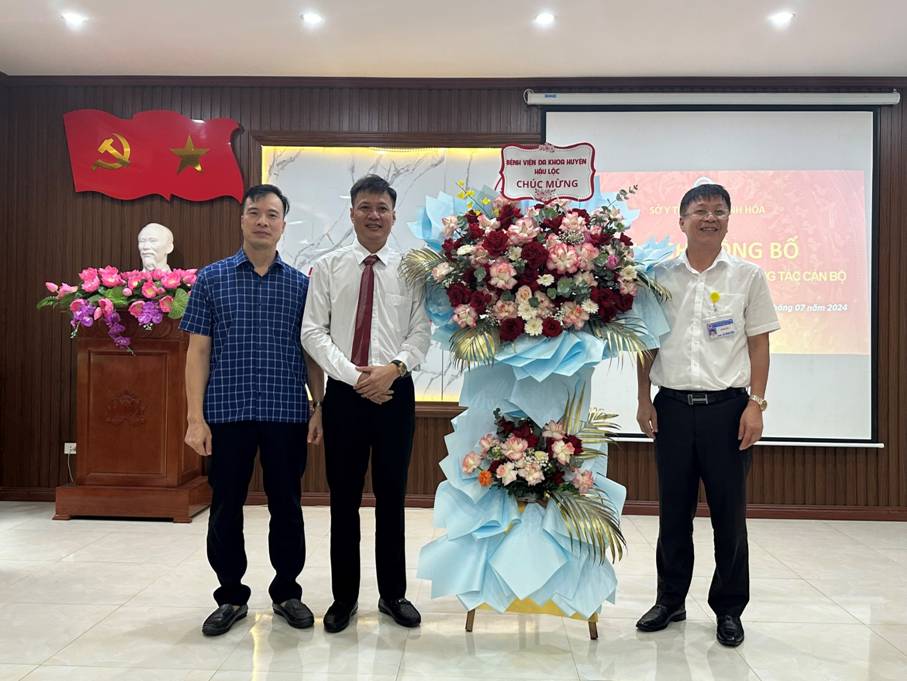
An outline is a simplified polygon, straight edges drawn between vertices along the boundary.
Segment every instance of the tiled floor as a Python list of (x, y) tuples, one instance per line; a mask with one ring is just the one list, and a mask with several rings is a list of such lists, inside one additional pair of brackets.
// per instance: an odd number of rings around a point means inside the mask
[(51, 521), (52, 504), (2, 502), (0, 508), (0, 654), (0, 681), (341, 681), (551, 679), (702, 681), (867, 681), (907, 679), (907, 523), (750, 520), (752, 600), (744, 616), (747, 640), (739, 649), (724, 649), (714, 640), (714, 622), (705, 598), (712, 566), (709, 521), (697, 519), (696, 545), (698, 558), (686, 621), (654, 634), (637, 633), (634, 620), (652, 603), (655, 585), (654, 550), (658, 519), (638, 516), (624, 518), (630, 552), (617, 567), (620, 583), (617, 605), (604, 607), (598, 642), (589, 641), (585, 623), (550, 617), (478, 614), (473, 634), (464, 632), (464, 611), (455, 599), (430, 600), (430, 585), (414, 577), (419, 547), (433, 536), (430, 510), (408, 510), (409, 596), (424, 614), (421, 629), (405, 631), (377, 613), (372, 534), (375, 516), (363, 509), (363, 583), (359, 615), (348, 631), (326, 636), (319, 619), (329, 604), (328, 509), (305, 508), (309, 558), (302, 578), (306, 601), (317, 616), (315, 629), (298, 632), (272, 616), (266, 589), (271, 575), (266, 548), (267, 512), (262, 506), (246, 508), (248, 581), (253, 590), (249, 616), (223, 637), (205, 639), (199, 625), (214, 606), (210, 594), (216, 583), (204, 556), (205, 513), (190, 524), (97, 520)]

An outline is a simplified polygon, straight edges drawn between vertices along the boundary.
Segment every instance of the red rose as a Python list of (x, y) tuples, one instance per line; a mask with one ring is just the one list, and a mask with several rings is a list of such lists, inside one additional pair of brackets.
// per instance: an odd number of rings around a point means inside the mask
[(572, 212), (581, 217), (585, 220), (586, 224), (588, 225), (590, 220), (590, 216), (588, 212), (584, 209), (579, 208), (572, 211)]
[(469, 223), (469, 237), (474, 240), (479, 240), (484, 236), (485, 232), (483, 228), (477, 223)]
[(452, 307), (457, 307), (457, 306), (469, 303), (471, 298), (471, 292), (466, 286), (458, 282), (451, 285), (446, 291), (450, 303)]
[(519, 427), (514, 430), (513, 434), (520, 438), (527, 439), (532, 433), (532, 428), (528, 421), (524, 421)]
[(554, 485), (559, 486), (564, 483), (565, 475), (562, 470), (558, 470), (549, 478)]
[(563, 332), (563, 328), (560, 322), (550, 316), (543, 321), (542, 330), (543, 335), (550, 338), (557, 337)]
[(628, 247), (632, 246), (633, 243), (631, 239), (625, 233), (621, 233), (619, 240), (621, 243)]
[(616, 306), (618, 311), (622, 312), (626, 312), (631, 309), (633, 304), (634, 296), (629, 294), (618, 294), (617, 299)]
[(469, 224), (478, 224), (478, 216), (474, 211), (470, 211), (465, 214), (465, 218)]
[(523, 286), (527, 286), (534, 292), (541, 288), (537, 280), (538, 276), (536, 272), (527, 268), (526, 270), (517, 277), (517, 288)]
[(454, 253), (458, 246), (454, 240), (448, 237), (442, 244), (442, 250), (448, 259), (452, 259)]
[(524, 438), (527, 440), (528, 448), (535, 449), (538, 443), (539, 439), (536, 435), (530, 433)]
[(497, 257), (503, 254), (508, 245), (508, 238), (507, 233), (502, 230), (495, 230), (488, 233), (483, 240), (482, 245), (491, 257)]
[(468, 303), (478, 315), (480, 315), (486, 312), (487, 306), (491, 299), (491, 296), (484, 292), (476, 291), (472, 293)]
[(494, 474), (499, 466), (501, 465), (501, 461), (499, 460), (495, 460), (490, 464), (489, 469), (488, 469), (490, 473)]
[(502, 432), (505, 436), (509, 436), (513, 432), (515, 425), (510, 421), (502, 417), (498, 422), (498, 430)]
[(520, 210), (513, 204), (508, 203), (501, 207), (498, 217), (498, 221), (502, 229), (506, 229), (515, 221), (522, 217)]
[(542, 226), (552, 231), (556, 231), (559, 230), (564, 218), (565, 217), (559, 214), (547, 219), (542, 222)]
[(526, 262), (528, 267), (537, 269), (542, 267), (547, 263), (548, 257), (548, 251), (542, 244), (534, 240), (527, 243), (522, 247), (521, 256)]
[(610, 237), (604, 232), (600, 232), (596, 234), (594, 233), (589, 233), (589, 241), (593, 246), (600, 247), (607, 242), (610, 241)]
[(474, 268), (469, 267), (462, 273), (462, 281), (465, 285), (469, 286), (473, 286), (476, 280)]
[(520, 336), (524, 330), (524, 323), (522, 319), (516, 318), (508, 318), (501, 321), (500, 330), (500, 337), (502, 342), (509, 342), (514, 340)]
[(582, 442), (579, 438), (573, 435), (567, 435), (563, 438), (567, 443), (572, 444), (574, 448), (574, 454), (578, 454), (583, 451)]

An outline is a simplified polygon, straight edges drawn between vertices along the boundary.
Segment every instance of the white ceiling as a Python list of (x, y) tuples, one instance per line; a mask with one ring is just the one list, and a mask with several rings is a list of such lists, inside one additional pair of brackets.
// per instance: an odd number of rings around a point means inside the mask
[[(907, 0), (461, 0), (441, 3), (431, 0), (144, 0), (0, 0), (0, 70), (10, 75), (194, 75), (404, 77), (739, 76), (907, 76)], [(765, 18), (783, 8), (798, 13), (788, 30), (776, 31)], [(70, 9), (91, 17), (79, 32), (69, 31), (59, 14)], [(298, 15), (313, 8), (326, 18), (318, 31), (303, 27)], [(552, 29), (540, 30), (531, 21), (541, 9), (553, 11), (558, 21)]]

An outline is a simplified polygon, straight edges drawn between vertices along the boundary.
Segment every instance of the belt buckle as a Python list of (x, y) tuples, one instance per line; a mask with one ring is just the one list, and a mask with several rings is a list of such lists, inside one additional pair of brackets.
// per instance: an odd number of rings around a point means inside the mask
[(687, 401), (689, 406), (704, 405), (708, 405), (709, 403), (708, 395), (703, 393), (691, 393), (687, 395)]

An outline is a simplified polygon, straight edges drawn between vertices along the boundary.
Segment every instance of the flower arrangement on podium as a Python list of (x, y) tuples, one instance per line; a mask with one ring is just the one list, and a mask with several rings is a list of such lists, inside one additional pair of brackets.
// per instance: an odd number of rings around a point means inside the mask
[(95, 322), (102, 322), (107, 326), (109, 335), (116, 346), (131, 352), (131, 339), (126, 335), (121, 312), (125, 311), (136, 319), (141, 326), (149, 330), (166, 317), (179, 320), (185, 311), (191, 289), (196, 280), (196, 269), (163, 271), (159, 270), (147, 271), (137, 270), (121, 271), (111, 265), (103, 268), (90, 267), (82, 270), (79, 275), (81, 283), (76, 286), (65, 283), (44, 282), (50, 294), (37, 303), (38, 310), (45, 307), (68, 311), (71, 315), (72, 338), (76, 337), (80, 328), (93, 326)]

